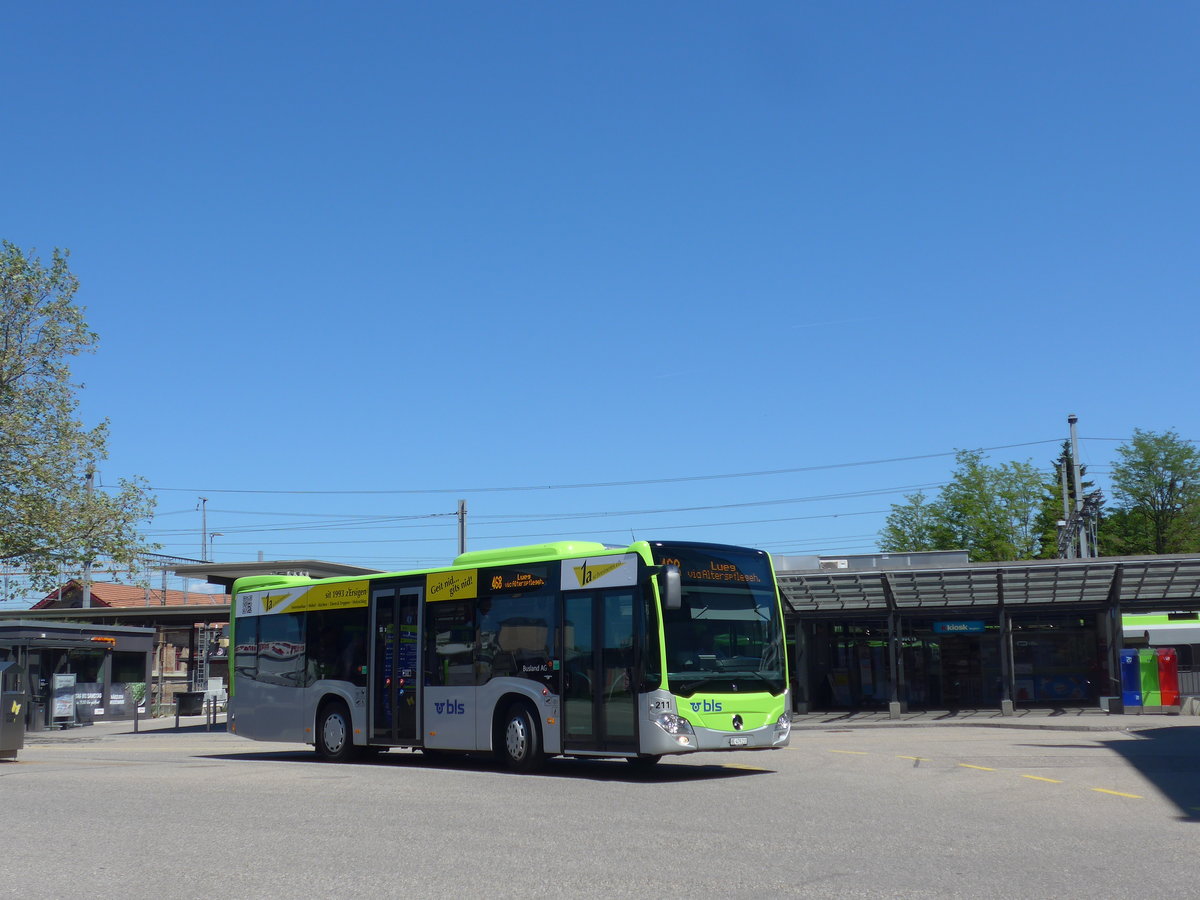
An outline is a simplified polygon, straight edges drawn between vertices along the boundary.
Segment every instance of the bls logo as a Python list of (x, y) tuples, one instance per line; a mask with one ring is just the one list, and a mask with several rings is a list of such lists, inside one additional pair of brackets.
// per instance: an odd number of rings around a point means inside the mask
[(694, 712), (703, 712), (707, 713), (714, 712), (722, 712), (722, 703), (719, 701), (704, 700), (699, 702), (690, 702), (690, 706)]
[(440, 715), (444, 713), (452, 715), (461, 715), (465, 714), (465, 706), (463, 702), (459, 701), (434, 702), (435, 712)]

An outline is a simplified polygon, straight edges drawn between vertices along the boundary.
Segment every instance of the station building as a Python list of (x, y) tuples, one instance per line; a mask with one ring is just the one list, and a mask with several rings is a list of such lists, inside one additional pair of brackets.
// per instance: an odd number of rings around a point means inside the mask
[[(1118, 656), (1125, 646), (1174, 646), (1179, 650), (1181, 694), (1200, 695), (1200, 554), (1027, 561), (1004, 563), (969, 563), (963, 550), (946, 552), (825, 557), (776, 556), (774, 560), (787, 620), (796, 711), (998, 708), (1008, 714), (1022, 706), (1119, 705)], [(1154, 612), (1171, 627), (1140, 628), (1135, 616)]]

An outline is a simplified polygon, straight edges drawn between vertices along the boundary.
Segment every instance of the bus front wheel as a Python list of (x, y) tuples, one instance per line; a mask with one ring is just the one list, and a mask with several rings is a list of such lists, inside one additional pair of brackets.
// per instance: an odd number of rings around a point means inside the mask
[(325, 761), (341, 763), (350, 761), (353, 755), (353, 747), (350, 714), (345, 704), (339, 701), (332, 701), (323, 706), (318, 716), (316, 735), (316, 749), (319, 756)]
[(511, 705), (501, 721), (498, 746), (498, 756), (512, 771), (525, 772), (533, 771), (541, 766), (544, 758), (538, 724), (526, 703), (518, 702)]

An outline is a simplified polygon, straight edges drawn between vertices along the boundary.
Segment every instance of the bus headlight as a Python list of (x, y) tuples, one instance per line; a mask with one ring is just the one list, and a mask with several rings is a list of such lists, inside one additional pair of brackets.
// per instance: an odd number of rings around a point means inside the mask
[(775, 724), (775, 740), (780, 740), (787, 737), (790, 733), (792, 725), (791, 714), (785, 711), (779, 718)]
[(687, 720), (673, 713), (659, 713), (653, 720), (656, 725), (671, 735), (690, 735), (694, 733), (691, 723)]

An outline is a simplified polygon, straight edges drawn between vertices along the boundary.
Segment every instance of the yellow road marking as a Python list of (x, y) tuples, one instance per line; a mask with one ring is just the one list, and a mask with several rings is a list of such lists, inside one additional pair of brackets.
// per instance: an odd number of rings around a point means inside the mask
[(832, 749), (828, 752), (855, 755), (870, 755), (865, 751), (860, 751), (838, 750)]
[(735, 764), (725, 764), (721, 767), (728, 769), (733, 769), (757, 772), (768, 772), (773, 771), (766, 769), (747, 765)]
[(1021, 775), (1021, 777), (1029, 779), (1034, 780), (1051, 783), (1064, 783), (1060, 780), (1030, 775)]
[(1093, 791), (1132, 799), (1145, 799), (1138, 795), (1097, 788), (1092, 788)]
[(959, 766), (961, 767), (978, 770), (987, 771), (996, 771), (996, 769), (992, 768), (974, 765), (960, 763)]

